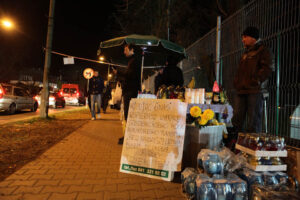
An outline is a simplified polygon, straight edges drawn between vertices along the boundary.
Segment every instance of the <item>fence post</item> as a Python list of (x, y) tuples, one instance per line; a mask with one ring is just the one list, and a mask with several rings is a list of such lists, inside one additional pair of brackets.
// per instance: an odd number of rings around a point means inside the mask
[(275, 128), (276, 136), (278, 136), (279, 128), (279, 96), (280, 92), (279, 88), (280, 80), (280, 33), (278, 33), (277, 38), (277, 59), (276, 76), (276, 126)]

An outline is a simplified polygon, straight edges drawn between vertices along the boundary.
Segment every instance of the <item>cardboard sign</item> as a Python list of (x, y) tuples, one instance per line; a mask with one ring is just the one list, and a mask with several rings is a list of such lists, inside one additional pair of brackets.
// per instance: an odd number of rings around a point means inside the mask
[(63, 59), (64, 65), (73, 64), (74, 64), (74, 57), (64, 57)]
[(173, 178), (172, 176), (174, 171), (180, 171), (183, 151), (184, 137), (185, 133), (187, 104), (179, 101), (179, 100), (155, 99), (132, 99), (130, 105), (122, 153), (120, 171), (126, 173), (130, 173), (148, 177), (171, 181)]

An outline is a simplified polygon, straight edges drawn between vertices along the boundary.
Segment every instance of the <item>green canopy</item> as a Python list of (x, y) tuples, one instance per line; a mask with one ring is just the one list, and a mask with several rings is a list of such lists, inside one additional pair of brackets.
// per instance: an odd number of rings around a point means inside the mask
[(114, 64), (127, 65), (127, 60), (123, 53), (123, 48), (125, 44), (133, 43), (138, 46), (140, 46), (144, 53), (144, 60), (143, 67), (147, 67), (160, 66), (164, 65), (167, 59), (167, 58), (171, 58), (177, 63), (186, 57), (185, 49), (182, 47), (172, 42), (162, 39), (156, 37), (151, 35), (138, 35), (134, 34), (132, 35), (124, 36), (108, 40), (100, 43), (99, 54), (104, 56), (108, 62)]

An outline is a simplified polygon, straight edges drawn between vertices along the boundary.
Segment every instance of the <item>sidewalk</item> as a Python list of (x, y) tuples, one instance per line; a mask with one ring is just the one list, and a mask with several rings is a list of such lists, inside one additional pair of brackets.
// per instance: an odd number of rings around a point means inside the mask
[(129, 174), (120, 173), (119, 171), (122, 146), (117, 144), (118, 139), (122, 134), (121, 125), (118, 112), (110, 109), (108, 114), (102, 114), (100, 120), (91, 121), (73, 133), (41, 155), (38, 159), (29, 163), (0, 183), (0, 200), (28, 200), (55, 200), (84, 199), (88, 200), (97, 199), (175, 199), (186, 199), (181, 192), (181, 184), (151, 179)]

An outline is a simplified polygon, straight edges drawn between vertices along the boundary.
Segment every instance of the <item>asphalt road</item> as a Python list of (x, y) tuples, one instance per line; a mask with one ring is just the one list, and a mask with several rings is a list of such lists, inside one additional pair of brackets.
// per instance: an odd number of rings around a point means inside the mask
[[(15, 114), (11, 115), (8, 114), (4, 112), (0, 112), (0, 125), (12, 122), (21, 121), (29, 119), (36, 117), (39, 117), (40, 113), (40, 109), (39, 108), (36, 112), (32, 112), (29, 110), (20, 111)], [(49, 114), (53, 114), (63, 112), (72, 110), (81, 109), (85, 108), (85, 106), (67, 106), (64, 108), (59, 108), (55, 109), (51, 108), (49, 110)]]

